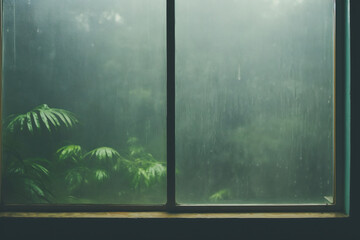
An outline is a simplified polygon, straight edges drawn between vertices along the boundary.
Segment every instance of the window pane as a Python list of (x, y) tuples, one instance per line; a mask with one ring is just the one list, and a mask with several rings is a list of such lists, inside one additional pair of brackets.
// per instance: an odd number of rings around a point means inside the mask
[(176, 163), (177, 203), (247, 204), (322, 203), (332, 202), (334, 180), (333, 171), (334, 81), (333, 0), (222, 0), (185, 0), (176, 2)]
[(22, 1), (4, 0), (3, 41), (4, 45), (3, 86), (3, 133), (2, 158), (4, 166), (3, 175), (3, 197), (5, 203), (73, 203), (158, 204), (166, 202), (166, 99), (165, 0), (76, 0), (54, 0)]

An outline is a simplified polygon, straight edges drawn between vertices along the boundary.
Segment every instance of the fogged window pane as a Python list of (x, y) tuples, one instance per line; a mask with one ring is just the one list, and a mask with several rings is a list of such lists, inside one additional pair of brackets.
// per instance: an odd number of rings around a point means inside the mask
[(166, 112), (165, 13), (165, 0), (76, 0), (53, 0), (23, 1), (5, 0), (3, 26), (4, 59), (3, 74), (3, 144), (2, 149), (3, 165), (3, 196), (5, 203), (99, 203), (132, 204), (164, 203), (166, 199), (165, 177), (166, 173)]
[(239, 204), (258, 203), (327, 203), (333, 197), (333, 128), (334, 100), (333, 59), (334, 55), (333, 40), (333, 0), (207, 0), (185, 0), (176, 2), (176, 133), (177, 203), (235, 203)]

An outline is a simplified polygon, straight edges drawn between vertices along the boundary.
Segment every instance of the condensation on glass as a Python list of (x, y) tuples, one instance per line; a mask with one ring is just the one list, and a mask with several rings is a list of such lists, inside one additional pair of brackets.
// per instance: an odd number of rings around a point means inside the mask
[(76, 0), (49, 0), (25, 1), (3, 0), (3, 40), (2, 145), (2, 197), (5, 204), (19, 203), (24, 204), (40, 203), (91, 204), (105, 203), (110, 204), (161, 204), (166, 202), (166, 78), (165, 21), (166, 7), (165, 0)]
[(176, 2), (176, 188), (176, 201), (181, 204), (331, 204), (334, 192), (334, 61), (334, 0), (221, 0), (184, 0)]

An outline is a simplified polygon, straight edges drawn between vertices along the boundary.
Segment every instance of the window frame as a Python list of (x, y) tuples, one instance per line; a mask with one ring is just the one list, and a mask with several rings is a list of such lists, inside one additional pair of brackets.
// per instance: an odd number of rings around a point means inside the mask
[[(136, 212), (153, 212), (158, 211), (170, 213), (263, 213), (277, 212), (280, 213), (290, 212), (305, 213), (303, 212), (324, 213), (343, 213), (349, 216), (350, 192), (350, 77), (350, 43), (349, 0), (333, 0), (335, 5), (334, 22), (335, 29), (334, 44), (334, 91), (335, 107), (334, 122), (335, 147), (334, 162), (335, 166), (334, 181), (335, 188), (334, 195), (335, 203), (327, 205), (323, 204), (285, 204), (237, 205), (239, 204), (225, 205), (217, 204), (195, 205), (177, 204), (175, 198), (175, 0), (166, 0), (166, 43), (167, 65), (167, 169), (167, 203), (164, 205), (137, 205), (109, 204), (35, 204), (28, 205), (18, 204), (5, 204), (1, 201), (0, 212), (65, 212), (94, 212), (113, 211)], [(0, 43), (2, 47), (2, 24), (1, 25)], [(0, 64), (2, 69), (2, 48), (1, 53)], [(0, 81), (0, 92), (2, 85), (2, 81)], [(2, 14), (2, 0), (1, 5), (1, 18)], [(2, 70), (0, 68), (1, 77), (2, 79)], [(1, 158), (0, 160), (0, 172), (1, 170)], [(1, 187), (1, 177), (0, 179), (0, 189)], [(0, 120), (1, 116), (2, 111), (0, 111)]]

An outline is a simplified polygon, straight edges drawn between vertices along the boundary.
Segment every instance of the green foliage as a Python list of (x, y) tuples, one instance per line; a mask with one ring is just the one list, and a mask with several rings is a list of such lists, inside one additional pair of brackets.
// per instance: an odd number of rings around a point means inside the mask
[(138, 144), (138, 139), (133, 137), (128, 139), (127, 143), (129, 144), (129, 160), (125, 159), (120, 159), (114, 167), (115, 170), (122, 170), (126, 169), (131, 177), (131, 182), (134, 189), (140, 190), (153, 184), (160, 182), (166, 175), (166, 168), (165, 164), (156, 160), (150, 153), (146, 153), (143, 147)]
[(144, 148), (138, 144), (138, 139), (135, 137), (130, 137), (127, 142), (129, 146), (129, 154), (132, 156), (134, 156), (144, 153)]
[(228, 199), (231, 195), (231, 191), (228, 189), (222, 189), (217, 192), (213, 194), (209, 197), (209, 200), (212, 202), (217, 202), (219, 201)]
[[(49, 161), (43, 158), (23, 158), (19, 155), (24, 154), (16, 145), (10, 144), (8, 151), (10, 155), (7, 159), (7, 165), (5, 168), (5, 180), (12, 186), (11, 189), (15, 195), (24, 195), (32, 203), (40, 201), (50, 201), (51, 194), (47, 189), (48, 183), (56, 178), (57, 186), (61, 189), (66, 189), (69, 196), (78, 195), (74, 197), (98, 196), (98, 192), (105, 193), (104, 184), (118, 184), (120, 178), (122, 184), (117, 188), (127, 197), (137, 193), (133, 190), (143, 191), (162, 181), (166, 175), (166, 168), (165, 164), (155, 159), (152, 154), (146, 152), (144, 147), (140, 144), (137, 138), (132, 137), (127, 140), (128, 147), (123, 156), (115, 149), (110, 147), (102, 147), (96, 148), (86, 153), (82, 146), (74, 144), (65, 145), (57, 149), (55, 153), (57, 161)], [(44, 128), (50, 132), (60, 126), (71, 127), (79, 121), (71, 113), (62, 109), (49, 108), (45, 103), (26, 113), (11, 118), (10, 122), (7, 127), (8, 133), (13, 133), (16, 131), (33, 133)], [(106, 194), (112, 194), (115, 196), (119, 196), (116, 191)], [(59, 178), (64, 180), (59, 182)], [(49, 173), (53, 171), (53, 175)], [(39, 149), (41, 153), (40, 145)]]
[(99, 147), (101, 148), (97, 148), (87, 153), (85, 156), (90, 156), (90, 158), (93, 158), (101, 162), (118, 157), (120, 157), (120, 155), (117, 151), (112, 148), (108, 147)]
[(82, 166), (78, 166), (76, 167), (68, 169), (66, 175), (65, 180), (68, 186), (68, 190), (71, 192), (78, 189), (82, 186), (89, 183), (89, 179), (88, 181), (90, 170), (87, 168)]
[(124, 195), (132, 195), (131, 189), (142, 191), (163, 180), (166, 175), (166, 168), (165, 164), (158, 161), (139, 144), (137, 138), (132, 137), (128, 139), (127, 143), (129, 144), (128, 153), (125, 157), (120, 155), (118, 151), (109, 147), (100, 147), (83, 154), (82, 147), (78, 145), (69, 145), (61, 147), (56, 151), (58, 159), (62, 161), (64, 160), (71, 159), (71, 165), (67, 167), (65, 179), (69, 193), (73, 194), (82, 188), (89, 187), (93, 189), (97, 186), (103, 189), (102, 184), (107, 184), (111, 181), (117, 181), (118, 177), (122, 177), (124, 185), (118, 187), (126, 192)]
[(143, 153), (144, 152), (144, 148), (141, 146), (130, 146), (129, 149), (129, 153), (131, 156), (135, 156)]
[(99, 169), (95, 171), (95, 176), (98, 181), (104, 181), (104, 180), (109, 178), (109, 175), (106, 170), (103, 170)]
[(166, 168), (162, 163), (156, 162), (155, 163), (151, 163), (147, 169), (146, 168), (146, 172), (148, 175), (149, 179), (155, 179), (160, 180), (161, 177), (166, 176)]
[(133, 176), (132, 179), (132, 183), (135, 189), (139, 189), (143, 186), (149, 187), (150, 185), (160, 181), (162, 177), (166, 176), (166, 168), (162, 163), (156, 162), (152, 162), (140, 160), (138, 160), (134, 163), (138, 165), (135, 167), (129, 168)]
[(23, 160), (21, 159), (12, 159), (7, 168), (7, 174), (15, 175), (28, 176), (41, 177), (50, 175), (48, 170), (45, 166), (49, 164), (49, 161), (45, 159), (39, 158), (28, 158)]
[(64, 125), (67, 127), (71, 127), (75, 125), (78, 121), (76, 117), (70, 112), (62, 109), (53, 108), (47, 107), (49, 106), (45, 104), (43, 104), (26, 113), (22, 114), (12, 117), (6, 129), (10, 132), (14, 132), (16, 130), (24, 131), (25, 129), (32, 133), (36, 130), (41, 130), (41, 126), (45, 126), (46, 130), (50, 132), (52, 131), (52, 128), (56, 128), (62, 126), (60, 125)]
[(9, 182), (12, 187), (10, 191), (21, 192), (25, 199), (38, 199), (48, 201), (51, 196), (51, 194), (47, 189), (45, 185), (49, 179), (49, 175), (48, 165), (51, 163), (47, 160), (42, 158), (30, 158), (24, 159), (16, 158), (12, 158), (6, 167), (4, 179), (5, 182)]
[(127, 144), (129, 144), (130, 146), (138, 143), (138, 139), (135, 137), (130, 137), (129, 139), (128, 137)]
[[(70, 159), (72, 164), (66, 166), (66, 174), (65, 179), (69, 193), (73, 194), (77, 191), (83, 188), (88, 187), (94, 187), (98, 183), (104, 182), (105, 180), (110, 178), (109, 172), (101, 168), (107, 167), (115, 162), (120, 155), (117, 151), (111, 148), (107, 147), (103, 147), (97, 148), (85, 154), (82, 154), (82, 147), (78, 145), (68, 145), (60, 148), (56, 151), (59, 162)], [(91, 160), (91, 164), (89, 164), (88, 160)]]
[(69, 145), (59, 148), (56, 152), (57, 156), (58, 154), (58, 159), (62, 161), (69, 159), (73, 161), (73, 162), (77, 162), (82, 156), (82, 150), (81, 146), (77, 145)]
[(115, 164), (117, 159), (121, 157), (119, 153), (114, 149), (109, 147), (99, 147), (87, 153), (86, 153), (84, 157), (88, 158), (91, 162), (97, 164), (95, 165), (102, 166), (111, 167)]
[(47, 194), (44, 192), (42, 184), (38, 181), (36, 181), (32, 179), (28, 178), (24, 178), (24, 187), (25, 191), (30, 193), (32, 195), (39, 198), (46, 199), (45, 195)]
[[(31, 202), (38, 201), (50, 201), (51, 193), (47, 189), (47, 185), (51, 178), (50, 170), (53, 163), (42, 157), (23, 157), (24, 152), (22, 146), (24, 147), (18, 139), (12, 139), (10, 135), (16, 131), (24, 132), (27, 131), (33, 133), (44, 128), (49, 132), (61, 126), (70, 127), (74, 126), (78, 121), (72, 113), (63, 109), (51, 108), (43, 104), (26, 113), (15, 116), (10, 116), (6, 129), (8, 134), (4, 134), (4, 142), (8, 143), (3, 145), (4, 149), (4, 153), (8, 154), (4, 162), (5, 166), (4, 177), (4, 181), (9, 185), (8, 195), (19, 196), (14, 200), (18, 201), (21, 197)], [(62, 160), (70, 158), (80, 150), (74, 146), (73, 149), (69, 146), (58, 152)], [(6, 142), (10, 139), (11, 143)], [(40, 146), (38, 150), (42, 150)]]

